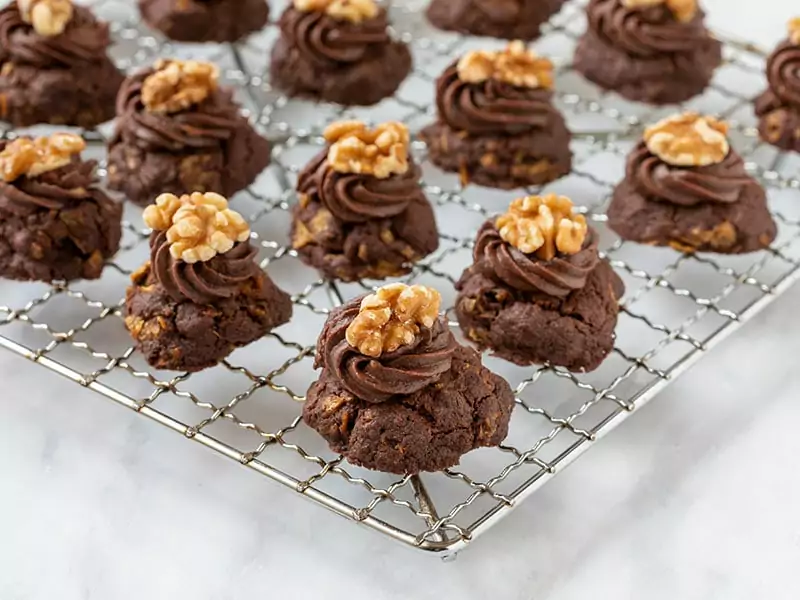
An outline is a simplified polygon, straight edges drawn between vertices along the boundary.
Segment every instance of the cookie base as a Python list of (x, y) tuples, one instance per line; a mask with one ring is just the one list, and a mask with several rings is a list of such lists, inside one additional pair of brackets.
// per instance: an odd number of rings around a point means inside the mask
[(613, 336), (618, 314), (618, 301), (624, 293), (624, 285), (619, 277), (605, 261), (601, 261), (587, 279), (585, 286), (561, 299), (541, 294), (522, 293), (492, 279), (475, 266), (465, 270), (456, 286), (458, 291), (455, 310), (461, 328), (467, 338), (476, 343), (481, 350), (489, 349), (497, 356), (521, 366), (548, 362), (552, 365), (564, 367), (572, 371), (591, 371), (599, 366), (613, 348)]
[(757, 185), (749, 186), (738, 202), (729, 204), (721, 203), (705, 203), (694, 206), (677, 206), (671, 203), (649, 200), (636, 191), (632, 183), (625, 179), (615, 190), (607, 214), (609, 227), (626, 240), (657, 246), (669, 246), (684, 252), (712, 252), (726, 254), (737, 254), (758, 251), (767, 248), (777, 236), (777, 227), (768, 210), (765, 191)]
[(362, 62), (344, 65), (322, 67), (306, 58), (281, 37), (276, 43), (271, 54), (271, 76), (273, 84), (291, 96), (303, 97), (345, 105), (373, 105), (388, 97), (392, 96), (408, 75), (412, 66), (411, 52), (404, 43), (394, 41)]
[(572, 154), (569, 147), (571, 136), (560, 114), (547, 131), (526, 133), (517, 135), (467, 136), (443, 123), (435, 123), (422, 130), (419, 137), (427, 143), (429, 159), (443, 171), (459, 173), (462, 185), (470, 183), (496, 188), (509, 189), (546, 184), (568, 174), (572, 165)]
[(14, 212), (0, 208), (0, 277), (18, 280), (51, 282), (55, 280), (96, 279), (101, 275), (106, 260), (118, 251), (121, 235), (122, 204), (109, 199), (99, 203), (87, 201), (70, 208), (59, 210), (35, 209), (29, 212)]
[(149, 263), (132, 275), (132, 285), (127, 289), (125, 325), (150, 366), (159, 369), (194, 372), (213, 366), (237, 348), (259, 339), (276, 327), (287, 322), (292, 315), (292, 304), (289, 296), (281, 290), (263, 273), (243, 285), (238, 294), (230, 298), (221, 299), (212, 304), (197, 304), (187, 300), (178, 302), (171, 298), (160, 284), (153, 279)]
[[(540, 37), (541, 25), (560, 10), (565, 0), (524, 0), (519, 12), (503, 14), (501, 8), (488, 9), (477, 7), (475, 0), (432, 0), (427, 10), (427, 17), (431, 24), (440, 29), (471, 35), (510, 39), (532, 40)], [(492, 10), (499, 12), (493, 19)]]
[(666, 55), (654, 58), (643, 58), (635, 57), (607, 44), (591, 30), (587, 30), (578, 43), (574, 58), (574, 68), (590, 81), (603, 88), (617, 93), (630, 100), (660, 105), (683, 102), (703, 92), (709, 84), (716, 69), (722, 62), (722, 47), (719, 41), (709, 37), (704, 45), (691, 56)]
[(327, 441), (333, 451), (343, 454), (350, 463), (370, 469), (398, 474), (415, 474), (421, 471), (437, 471), (457, 465), (461, 456), (473, 449), (498, 445), (505, 439), (514, 402), (514, 396), (507, 382), (484, 367), (478, 354), (471, 349), (459, 346), (454, 353), (451, 370), (443, 375), (439, 381), (411, 395), (395, 397), (381, 403), (369, 403), (356, 398), (325, 370), (309, 390), (303, 409), (303, 420)]
[(0, 118), (16, 127), (26, 127), (38, 124), (77, 126), (89, 129), (114, 118), (116, 97), (124, 77), (107, 57), (100, 62), (86, 65), (78, 69), (61, 68), (43, 69), (28, 65), (5, 64), (0, 79)]
[(148, 152), (117, 137), (109, 144), (108, 163), (108, 184), (110, 188), (124, 193), (129, 200), (140, 206), (145, 206), (153, 202), (157, 196), (163, 193), (170, 193), (178, 195), (195, 192), (215, 192), (230, 197), (253, 183), (258, 176), (270, 163), (271, 151), (269, 142), (256, 133), (244, 119), (241, 126), (227, 143), (225, 148), (214, 151), (179, 154), (167, 152)]
[(372, 220), (362, 223), (342, 223), (318, 202), (305, 201), (293, 207), (291, 235), (292, 245), (303, 262), (317, 269), (326, 278), (349, 282), (365, 279), (384, 279), (408, 273), (415, 262), (435, 251), (438, 247), (438, 234), (432, 208), (427, 201), (413, 201), (405, 212), (393, 218)]
[(768, 89), (755, 102), (755, 111), (760, 120), (758, 128), (761, 139), (778, 148), (789, 151), (800, 152), (800, 107), (793, 107), (785, 105)]
[(216, 0), (177, 2), (173, 0), (138, 0), (139, 9), (143, 19), (150, 27), (161, 32), (170, 39), (183, 42), (235, 42), (263, 28), (267, 23), (269, 15), (269, 6), (265, 0), (241, 0), (232, 3), (227, 0)]

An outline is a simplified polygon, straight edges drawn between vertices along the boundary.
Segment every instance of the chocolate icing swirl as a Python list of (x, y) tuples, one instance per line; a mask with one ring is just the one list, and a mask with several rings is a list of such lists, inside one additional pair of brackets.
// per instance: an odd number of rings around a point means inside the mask
[[(12, 182), (0, 181), (0, 207), (21, 214), (28, 214), (38, 209), (51, 210), (65, 209), (87, 200), (102, 204), (107, 196), (96, 186), (97, 180), (95, 175), (96, 161), (81, 161), (76, 155), (70, 164), (55, 170), (44, 173), (34, 178), (22, 177)], [(6, 144), (2, 143), (0, 150)]]
[(458, 76), (457, 63), (452, 63), (437, 80), (436, 89), (436, 100), (439, 118), (455, 130), (466, 131), (472, 134), (500, 133), (513, 134), (544, 128), (551, 122), (555, 109), (551, 103), (552, 92), (548, 90), (518, 87), (492, 78), (480, 83), (470, 83), (460, 80)]
[(142, 87), (145, 79), (154, 72), (150, 69), (132, 76), (124, 82), (117, 99), (117, 112), (119, 119), (117, 134), (122, 136), (128, 142), (147, 152), (175, 152), (196, 151), (217, 148), (225, 144), (233, 137), (240, 126), (242, 118), (230, 92), (224, 89), (218, 89), (210, 94), (204, 101), (185, 110), (170, 114), (157, 114), (146, 111), (142, 99)]
[(693, 206), (704, 202), (735, 203), (746, 188), (755, 182), (745, 171), (743, 159), (732, 149), (721, 163), (700, 167), (679, 167), (668, 164), (649, 152), (643, 141), (638, 144), (629, 157), (626, 168), (627, 177), (641, 194), (650, 199), (670, 203), (681, 206)]
[(189, 263), (174, 258), (170, 252), (170, 247), (165, 231), (155, 231), (151, 236), (150, 242), (151, 252), (151, 267), (154, 276), (173, 300), (180, 301), (188, 300), (198, 304), (208, 304), (217, 300), (234, 296), (248, 279), (258, 276), (261, 272), (254, 259), (258, 250), (247, 241), (238, 243), (230, 250), (223, 254), (218, 254), (208, 261)]
[(780, 44), (771, 55), (768, 60), (766, 72), (770, 88), (778, 99), (800, 109), (800, 45), (787, 40)]
[(76, 5), (71, 20), (61, 34), (50, 37), (37, 34), (31, 25), (23, 21), (15, 1), (0, 11), (0, 62), (30, 65), (41, 68), (78, 67), (87, 63), (99, 62), (106, 59), (106, 50), (111, 42), (107, 24), (99, 22), (87, 8)]
[(493, 23), (514, 23), (520, 16), (524, 2), (517, 0), (475, 0), (463, 4), (468, 7), (471, 5), (476, 9), (486, 15), (486, 18)]
[(279, 23), (283, 37), (304, 56), (321, 65), (329, 65), (333, 63), (351, 63), (358, 62), (374, 54), (378, 47), (389, 44), (391, 39), (387, 31), (388, 21), (386, 10), (381, 8), (375, 17), (358, 23), (336, 19), (322, 12), (316, 11), (305, 12), (289, 7), (281, 16)]
[(376, 358), (365, 356), (347, 342), (346, 337), (347, 328), (359, 312), (362, 296), (354, 299), (332, 312), (319, 338), (315, 366), (327, 368), (349, 392), (361, 400), (373, 403), (383, 402), (396, 395), (406, 395), (414, 393), (439, 380), (442, 375), (450, 370), (452, 358), (457, 344), (444, 319), (439, 318), (430, 329), (423, 328), (413, 343)]
[(709, 34), (703, 23), (704, 14), (700, 9), (692, 20), (684, 23), (677, 20), (669, 9), (664, 4), (643, 8), (629, 8), (624, 6), (621, 0), (592, 0), (587, 9), (589, 25), (593, 30), (610, 44), (633, 55), (643, 57), (651, 57), (670, 53), (675, 54), (690, 53), (703, 44), (708, 38)]
[(409, 167), (406, 173), (382, 179), (369, 175), (336, 172), (327, 164), (327, 148), (315, 157), (300, 173), (297, 188), (299, 193), (319, 201), (338, 219), (345, 222), (358, 223), (374, 219), (388, 218), (404, 213), (411, 202), (422, 197), (423, 193), (419, 184), (420, 174), (419, 168), (409, 160)]
[(492, 219), (483, 224), (478, 233), (473, 253), (475, 263), (481, 265), (491, 277), (521, 292), (534, 292), (560, 298), (567, 296), (570, 292), (584, 287), (587, 278), (599, 261), (597, 236), (594, 230), (590, 228), (582, 249), (574, 255), (558, 255), (550, 261), (542, 260), (533, 255), (525, 254), (502, 239)]

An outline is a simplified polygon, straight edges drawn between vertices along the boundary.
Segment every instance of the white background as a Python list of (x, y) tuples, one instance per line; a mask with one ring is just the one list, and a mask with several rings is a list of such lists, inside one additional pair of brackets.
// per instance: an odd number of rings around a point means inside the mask
[[(451, 563), (405, 549), (328, 513), (144, 419), (6, 352), (0, 355), (0, 599), (180, 599), (368, 597), (385, 599), (468, 598), (527, 599), (531, 598), (710, 599), (797, 598), (800, 581), (800, 437), (796, 432), (800, 417), (800, 316), (800, 290), (795, 288), (698, 365)], [(711, 26), (771, 46), (782, 35), (791, 4), (783, 1), (705, 0)]]

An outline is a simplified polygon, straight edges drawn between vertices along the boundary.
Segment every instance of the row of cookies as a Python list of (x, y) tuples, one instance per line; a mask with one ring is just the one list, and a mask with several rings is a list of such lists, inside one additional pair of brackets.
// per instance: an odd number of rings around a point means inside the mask
[[(609, 351), (621, 287), (612, 272), (598, 259), (597, 238), (581, 215), (574, 214), (570, 200), (553, 196), (519, 198), (511, 204), (507, 213), (481, 227), (475, 240), (474, 271), (467, 270), (457, 286), (462, 293), (455, 309), (468, 337), (519, 364), (548, 362), (576, 370), (594, 369)], [(371, 129), (359, 122), (332, 123), (325, 131), (326, 147), (300, 172), (297, 185), (298, 201), (292, 208), (291, 244), (298, 257), (330, 280), (386, 279), (408, 273), (415, 263), (438, 249), (439, 237), (433, 209), (422, 188), (419, 168), (410, 153), (410, 136), (406, 126), (392, 121)], [(767, 248), (777, 234), (763, 189), (746, 171), (741, 157), (729, 146), (724, 123), (692, 112), (670, 117), (646, 129), (642, 139), (629, 156), (624, 180), (615, 189), (607, 215), (609, 226), (625, 239), (652, 245), (668, 245), (683, 251), (742, 253)], [(102, 192), (94, 175), (94, 163), (79, 160), (84, 141), (73, 134), (56, 134), (47, 138), (22, 138), (1, 144), (0, 275), (11, 278), (49, 280), (99, 277), (104, 261), (116, 252), (119, 242), (121, 207)], [(166, 191), (144, 210), (145, 224), (155, 231), (153, 253), (167, 245), (162, 254), (192, 265), (187, 281), (161, 282), (163, 286), (200, 304), (217, 282), (230, 295), (229, 267), (214, 267), (204, 264), (250, 236), (242, 217), (228, 208), (226, 198), (211, 191), (181, 195)], [(566, 298), (590, 333), (598, 322), (603, 333), (592, 340), (598, 349), (587, 354), (587, 342), (579, 336), (570, 343), (543, 350), (539, 346), (549, 335), (532, 332), (566, 310), (560, 301)], [(191, 370), (215, 364), (198, 353), (170, 353), (150, 361), (159, 368)], [(139, 286), (146, 288), (161, 264), (164, 277), (176, 274), (173, 263), (156, 261), (155, 255)], [(585, 312), (579, 298), (596, 273), (606, 273), (596, 283)], [(173, 248), (180, 236), (202, 241), (201, 248)], [(252, 260), (254, 251), (235, 256), (238, 267)], [(518, 305), (521, 298), (537, 307), (533, 314)], [(218, 232), (212, 227), (229, 227), (231, 222), (242, 230)], [(223, 246), (206, 248), (215, 235)], [(156, 233), (174, 231), (162, 240)], [(191, 224), (172, 221), (185, 216)], [(602, 312), (591, 313), (602, 303)], [(153, 328), (141, 327), (149, 335)]]
[[(542, 183), (569, 170), (568, 133), (550, 105), (553, 82), (552, 65), (515, 42), (502, 52), (471, 52), (447, 68), (437, 82), (437, 103), (440, 126), (427, 135), (435, 161), (452, 170), (465, 163), (473, 181), (491, 185), (514, 186)], [(41, 123), (92, 127), (126, 111), (124, 98), (114, 107), (124, 78), (105, 54), (110, 43), (108, 25), (97, 20), (87, 7), (73, 6), (70, 0), (16, 0), (0, 12), (0, 118), (20, 127)], [(659, 103), (683, 101), (705, 89), (721, 59), (721, 45), (703, 25), (702, 13), (694, 1), (638, 3), (634, 0), (596, 0), (588, 6), (589, 27), (579, 43), (574, 62), (575, 68), (597, 84), (635, 100)], [(390, 38), (385, 11), (372, 4), (303, 3), (298, 0), (281, 17), (282, 36), (273, 50), (271, 73), (274, 84), (292, 94), (347, 104), (372, 104), (393, 93), (411, 69), (411, 55), (405, 44)], [(784, 149), (800, 149), (800, 74), (800, 19), (789, 22), (789, 37), (779, 45), (766, 63), (769, 88), (755, 102), (762, 138)], [(510, 156), (522, 154), (526, 159), (515, 170), (526, 174), (520, 179), (503, 170)], [(214, 3), (201, 3), (207, 11), (217, 10)], [(486, 145), (499, 146), (499, 153), (487, 151)], [(541, 150), (553, 148), (549, 155)]]

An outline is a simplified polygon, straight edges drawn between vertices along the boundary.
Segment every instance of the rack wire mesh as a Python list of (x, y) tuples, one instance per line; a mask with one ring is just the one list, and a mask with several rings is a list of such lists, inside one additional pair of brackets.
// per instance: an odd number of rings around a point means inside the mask
[[(570, 68), (569, 58), (585, 24), (583, 0), (570, 0), (533, 46), (557, 61), (557, 102), (574, 133), (575, 168), (571, 174), (545, 188), (571, 196), (600, 231), (602, 252), (627, 283), (614, 350), (602, 367), (593, 373), (572, 373), (548, 366), (519, 368), (486, 355), (485, 364), (508, 379), (517, 394), (510, 434), (501, 447), (470, 452), (458, 467), (441, 472), (399, 478), (354, 467), (335, 454), (300, 419), (302, 396), (313, 378), (313, 344), (330, 308), (377, 283), (334, 284), (302, 264), (288, 244), (289, 211), (297, 172), (321, 145), (320, 130), (334, 118), (400, 119), (416, 130), (433, 119), (433, 81), (452, 58), (470, 48), (500, 46), (502, 42), (437, 32), (424, 21), (424, 0), (398, 0), (388, 3), (397, 35), (412, 45), (416, 68), (395, 96), (369, 109), (349, 109), (288, 99), (268, 84), (268, 52), (277, 34), (274, 25), (239, 45), (179, 45), (160, 39), (139, 22), (132, 2), (124, 0), (93, 0), (94, 11), (113, 23), (113, 56), (121, 67), (131, 71), (162, 56), (203, 58), (217, 62), (255, 122), (274, 142), (273, 164), (252, 187), (234, 198), (234, 206), (249, 219), (262, 266), (294, 299), (293, 321), (255, 344), (239, 350), (214, 369), (191, 375), (150, 370), (133, 348), (122, 323), (122, 299), (129, 275), (148, 256), (140, 208), (126, 206), (123, 246), (99, 280), (52, 284), (0, 282), (0, 345), (105, 396), (281, 484), (340, 515), (418, 549), (453, 556), (660, 391), (701, 356), (800, 278), (800, 159), (780, 153), (758, 140), (750, 102), (764, 86), (764, 52), (748, 44), (725, 39), (725, 61), (707, 92), (686, 105), (730, 120), (733, 144), (747, 158), (747, 167), (766, 188), (781, 233), (769, 250), (741, 257), (683, 253), (622, 242), (606, 228), (604, 212), (612, 187), (623, 175), (624, 157), (646, 123), (675, 110), (633, 104), (588, 84)], [(470, 260), (472, 236), (484, 218), (504, 207), (516, 194), (472, 186), (462, 188), (454, 176), (443, 174), (427, 162), (423, 144), (413, 148), (423, 168), (425, 190), (435, 208), (441, 233), (441, 248), (404, 279), (438, 286), (448, 307), (453, 305), (453, 282)], [(107, 128), (85, 133), (101, 166)], [(278, 15), (283, 3), (272, 1), (273, 15)]]

